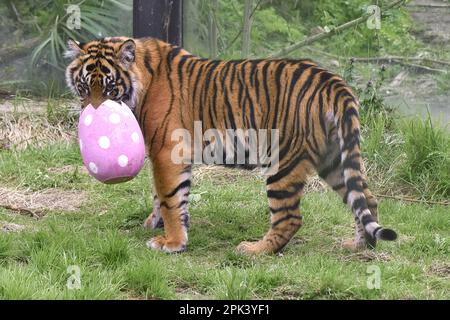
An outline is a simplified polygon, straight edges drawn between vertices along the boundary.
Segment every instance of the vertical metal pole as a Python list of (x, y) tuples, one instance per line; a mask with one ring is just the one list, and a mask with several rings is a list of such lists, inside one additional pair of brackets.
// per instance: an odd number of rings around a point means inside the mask
[(154, 37), (172, 44), (182, 46), (182, 0), (133, 0), (133, 35), (135, 38), (144, 37)]

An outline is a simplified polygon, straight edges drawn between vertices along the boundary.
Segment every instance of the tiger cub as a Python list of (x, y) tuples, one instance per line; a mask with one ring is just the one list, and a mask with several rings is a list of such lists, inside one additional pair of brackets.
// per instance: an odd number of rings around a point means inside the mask
[[(277, 136), (266, 141), (276, 142), (276, 150), (268, 150), (269, 155), (277, 154), (276, 170), (267, 175), (267, 194), (270, 212), (270, 229), (260, 241), (240, 243), (238, 251), (250, 254), (278, 252), (287, 244), (301, 226), (303, 219), (299, 209), (299, 205), (307, 177), (316, 172), (338, 193), (353, 212), (355, 221), (355, 238), (344, 243), (345, 247), (355, 250), (376, 246), (376, 239), (395, 240), (397, 236), (395, 231), (379, 226), (377, 212), (377, 201), (371, 192), (361, 171), (360, 126), (358, 111), (358, 100), (341, 77), (320, 67), (310, 60), (272, 59), (222, 61), (205, 59), (193, 55), (181, 48), (153, 38), (134, 39), (123, 37), (114, 37), (80, 43), (69, 39), (66, 56), (72, 59), (66, 70), (67, 84), (81, 100), (83, 107), (89, 104), (97, 107), (106, 99), (124, 102), (132, 109), (141, 127), (152, 166), (154, 182), (154, 208), (144, 225), (151, 228), (164, 227), (165, 235), (151, 238), (146, 245), (152, 249), (168, 252), (180, 252), (186, 250), (189, 224), (188, 197), (191, 184), (192, 161), (174, 161), (174, 150), (180, 142), (172, 137), (173, 133), (182, 130), (192, 136), (196, 135), (196, 124), (201, 124), (200, 135), (215, 129), (217, 145), (222, 145), (220, 160), (237, 159), (237, 148), (224, 148), (222, 139), (232, 131), (246, 130), (256, 132), (256, 139), (262, 139), (262, 131), (275, 130)], [(243, 149), (244, 167), (255, 167), (249, 164), (250, 152), (246, 145)], [(244, 144), (244, 139), (234, 139), (232, 145)], [(209, 147), (205, 140), (200, 140), (201, 148)], [(263, 166), (261, 161), (255, 161), (256, 166)], [(189, 140), (188, 147), (196, 143)]]

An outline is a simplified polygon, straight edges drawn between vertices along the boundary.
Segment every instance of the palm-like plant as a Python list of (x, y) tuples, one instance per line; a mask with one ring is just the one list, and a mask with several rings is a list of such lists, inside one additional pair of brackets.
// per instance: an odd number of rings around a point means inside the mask
[[(62, 70), (64, 65), (63, 54), (66, 45), (67, 39), (72, 38), (81, 41), (86, 41), (90, 39), (95, 38), (126, 33), (130, 33), (130, 26), (126, 27), (122, 25), (126, 30), (117, 30), (121, 27), (121, 21), (124, 17), (124, 12), (130, 12), (132, 8), (131, 4), (131, 0), (124, 1), (112, 0), (83, 0), (73, 1), (69, 0), (45, 1), (38, 1), (45, 12), (45, 17), (42, 18), (41, 34), (42, 40), (38, 46), (34, 49), (31, 58), (31, 62), (33, 66), (50, 65), (58, 70)], [(72, 29), (66, 24), (71, 15), (67, 11), (70, 5), (74, 5), (78, 6), (80, 13), (80, 29)]]

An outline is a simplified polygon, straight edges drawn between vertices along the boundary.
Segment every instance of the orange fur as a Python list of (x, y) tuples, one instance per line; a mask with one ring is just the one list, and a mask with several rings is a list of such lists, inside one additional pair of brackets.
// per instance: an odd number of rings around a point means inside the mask
[[(287, 244), (302, 224), (299, 204), (308, 175), (316, 171), (347, 201), (355, 215), (356, 237), (347, 246), (353, 250), (375, 245), (376, 239), (394, 240), (396, 233), (377, 224), (376, 200), (370, 192), (360, 169), (362, 161), (360, 153), (359, 136), (358, 101), (342, 78), (318, 66), (310, 60), (249, 60), (225, 61), (202, 59), (192, 55), (183, 49), (155, 39), (108, 38), (78, 45), (78, 53), (67, 69), (68, 84), (82, 97), (84, 79), (104, 79), (93, 83), (83, 100), (83, 105), (99, 103), (109, 97), (106, 89), (100, 85), (111, 81), (110, 68), (120, 77), (115, 82), (118, 94), (113, 99), (124, 101), (133, 109), (142, 129), (153, 166), (154, 183), (159, 206), (147, 220), (146, 225), (162, 216), (166, 235), (152, 238), (148, 244), (151, 248), (172, 252), (184, 251), (186, 247), (189, 218), (187, 209), (191, 166), (186, 164), (175, 164), (170, 157), (176, 142), (171, 141), (171, 133), (176, 129), (187, 129), (193, 137), (194, 121), (202, 121), (203, 130), (216, 129), (223, 133), (228, 129), (278, 129), (280, 139), (279, 170), (267, 179), (267, 191), (271, 213), (271, 227), (262, 240), (253, 243), (244, 242), (237, 249), (247, 253), (277, 252)], [(86, 64), (91, 69), (90, 73), (86, 71)]]

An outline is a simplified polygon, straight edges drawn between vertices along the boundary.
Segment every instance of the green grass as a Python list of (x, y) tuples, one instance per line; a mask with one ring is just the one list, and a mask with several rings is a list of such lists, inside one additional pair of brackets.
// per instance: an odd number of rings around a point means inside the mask
[(450, 135), (447, 127), (438, 121), (433, 121), (429, 115), (426, 119), (417, 118), (403, 118), (398, 114), (392, 114), (380, 111), (369, 116), (363, 117), (363, 135), (362, 150), (369, 166), (376, 168), (377, 173), (382, 173), (382, 178), (375, 182), (385, 184), (383, 192), (397, 192), (402, 191), (424, 200), (436, 200), (441, 201), (450, 199)]
[(426, 120), (417, 119), (414, 121), (404, 121), (401, 125), (400, 129), (402, 134), (405, 138), (405, 143), (403, 147), (406, 157), (400, 173), (400, 177), (410, 184), (416, 186), (420, 184), (419, 193), (427, 195), (431, 198), (450, 198), (450, 136), (445, 128), (441, 127), (439, 123), (433, 123), (429, 114)]
[[(200, 194), (190, 206), (192, 225), (187, 253), (173, 255), (147, 250), (145, 241), (162, 231), (147, 231), (142, 228), (142, 222), (152, 209), (148, 166), (132, 181), (116, 185), (103, 185), (82, 172), (50, 173), (47, 168), (82, 164), (76, 145), (55, 145), (39, 150), (28, 149), (22, 152), (4, 151), (0, 154), (0, 180), (7, 186), (39, 190), (50, 187), (87, 191), (90, 199), (77, 211), (48, 211), (42, 219), (36, 219), (0, 208), (0, 220), (27, 226), (22, 232), (0, 232), (0, 299), (166, 299), (181, 298), (204, 299), (418, 299), (450, 299), (450, 290), (448, 268), (450, 222), (447, 207), (382, 200), (380, 206), (381, 223), (398, 230), (399, 241), (379, 243), (376, 251), (353, 254), (341, 248), (340, 241), (353, 235), (352, 214), (332, 192), (307, 194), (301, 204), (306, 223), (281, 255), (250, 257), (236, 253), (235, 248), (240, 241), (260, 238), (268, 228), (268, 212), (263, 180), (251, 175), (194, 178), (193, 194)], [(367, 288), (368, 266), (377, 265), (381, 271), (381, 289)], [(74, 265), (79, 266), (82, 286), (77, 290), (68, 289), (67, 282), (71, 275), (67, 268)]]

